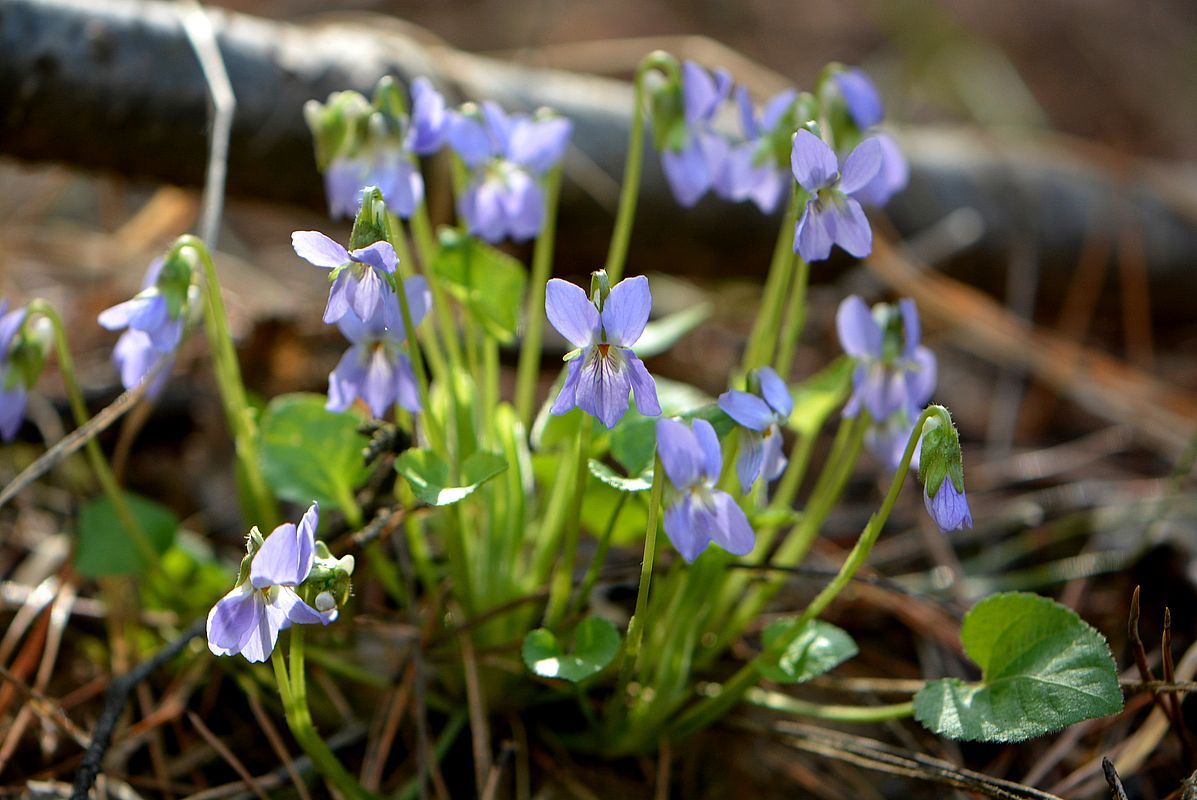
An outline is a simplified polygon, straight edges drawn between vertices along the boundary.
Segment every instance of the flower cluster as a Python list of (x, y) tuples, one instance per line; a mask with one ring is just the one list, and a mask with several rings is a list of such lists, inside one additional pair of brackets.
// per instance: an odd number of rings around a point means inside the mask
[(934, 354), (920, 343), (920, 323), (916, 307), (910, 299), (901, 299), (896, 307), (880, 303), (871, 310), (859, 296), (852, 295), (841, 302), (836, 317), (837, 332), (842, 348), (856, 363), (853, 374), (853, 392), (843, 412), (845, 417), (855, 417), (863, 410), (868, 412), (872, 422), (866, 441), (871, 452), (891, 469), (897, 467), (917, 417), (930, 399), (936, 385), (937, 363)]
[[(263, 538), (255, 527), (247, 538), (247, 551), (235, 587), (214, 605), (207, 618), (207, 636), (209, 648), (214, 654), (228, 656), (241, 654), (250, 662), (264, 662), (273, 652), (279, 633), (294, 624), (328, 624), (337, 618), (339, 604), (348, 594), (348, 580), (354, 565), (352, 556), (334, 560), (324, 545), (314, 539), (319, 519), (317, 504), (313, 503), (297, 525), (285, 522)], [(315, 609), (299, 595), (305, 590), (314, 597)]]
[(508, 114), (495, 103), (486, 102), (479, 105), (467, 104), (459, 110), (449, 112), (447, 134), (450, 145), (470, 171), (468, 185), (458, 199), (458, 211), (469, 232), (489, 242), (497, 242), (505, 238), (521, 241), (537, 236), (543, 225), (545, 213), (544, 193), (540, 184), (542, 177), (560, 161), (570, 138), (573, 126), (568, 120), (543, 112), (534, 117), (518, 114)]
[(569, 356), (566, 380), (551, 409), (552, 414), (561, 415), (576, 407), (597, 418), (608, 428), (612, 428), (628, 409), (629, 393), (633, 393), (637, 410), (647, 416), (659, 415), (661, 411), (654, 382), (644, 365), (631, 349), (643, 332), (648, 321), (652, 301), (647, 278), (639, 276), (622, 281), (605, 293), (604, 274), (589, 299), (580, 287), (559, 279), (551, 279), (546, 286), (545, 308), (547, 317), (560, 334), (577, 348)]
[(335, 92), (324, 105), (312, 100), (305, 107), (305, 114), (317, 144), (317, 159), (324, 173), (330, 215), (335, 218), (352, 218), (360, 207), (363, 188), (371, 185), (379, 187), (391, 211), (402, 218), (409, 218), (424, 198), (424, 186), (416, 156), (432, 154), (442, 147), (445, 140), (447, 119), (444, 99), (424, 77), (412, 81), (410, 115), (404, 108), (393, 79), (384, 79), (380, 84), (373, 105), (356, 92)]
[(743, 490), (746, 494), (762, 474), (767, 482), (777, 479), (785, 469), (788, 461), (783, 453), (781, 427), (787, 423), (793, 410), (793, 400), (783, 380), (770, 367), (762, 367), (749, 379), (759, 387), (759, 394), (733, 390), (723, 393), (718, 399), (718, 406), (741, 426), (741, 443), (737, 466), (737, 473)]
[(156, 259), (151, 263), (143, 280), (140, 292), (131, 299), (106, 309), (98, 317), (99, 324), (107, 330), (124, 330), (114, 347), (113, 358), (121, 377), (122, 385), (128, 390), (150, 377), (147, 395), (153, 398), (160, 393), (169, 375), (174, 356), (191, 313), (198, 308), (198, 288), (193, 282), (194, 266), (191, 253), (173, 249), (167, 256)]
[(657, 450), (662, 465), (675, 491), (673, 499), (668, 503), (664, 517), (664, 530), (686, 562), (693, 562), (712, 541), (733, 555), (747, 555), (755, 545), (755, 535), (744, 512), (729, 494), (716, 488), (722, 468), (722, 453), (718, 437), (710, 423), (702, 418), (695, 418), (689, 427), (678, 419), (664, 418), (657, 422)]

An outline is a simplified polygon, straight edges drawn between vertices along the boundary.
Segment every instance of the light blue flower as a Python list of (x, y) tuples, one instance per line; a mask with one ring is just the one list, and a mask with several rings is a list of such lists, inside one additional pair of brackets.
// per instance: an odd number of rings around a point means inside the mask
[(833, 245), (838, 245), (847, 252), (859, 258), (870, 255), (872, 242), (871, 228), (858, 200), (853, 197), (873, 180), (881, 166), (882, 158), (881, 145), (874, 139), (864, 139), (840, 164), (834, 152), (822, 139), (804, 128), (797, 131), (793, 140), (791, 166), (794, 177), (809, 196), (804, 211), (795, 228), (794, 249), (808, 263), (828, 258)]
[(747, 494), (758, 477), (763, 476), (767, 482), (779, 478), (788, 463), (783, 451), (781, 428), (787, 423), (793, 410), (793, 400), (786, 385), (773, 369), (763, 366), (750, 378), (759, 384), (760, 395), (731, 389), (718, 397), (718, 406), (741, 426), (742, 435), (740, 451), (737, 461), (737, 474), (743, 491)]
[[(326, 323), (335, 323), (351, 312), (364, 322), (372, 320), (376, 315), (397, 307), (386, 302), (386, 297), (395, 295), (390, 281), (398, 263), (398, 258), (392, 246), (386, 242), (378, 242), (351, 252), (324, 234), (314, 231), (297, 231), (292, 233), (292, 244), (297, 255), (322, 269), (336, 270), (323, 318)], [(386, 315), (382, 321), (388, 328), (400, 327), (403, 321)]]

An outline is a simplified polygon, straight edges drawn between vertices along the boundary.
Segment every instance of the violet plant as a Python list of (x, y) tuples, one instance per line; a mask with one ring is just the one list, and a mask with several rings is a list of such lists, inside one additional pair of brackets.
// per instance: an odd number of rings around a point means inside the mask
[[(579, 703), (589, 727), (575, 742), (611, 755), (646, 752), (708, 726), (752, 694), (762, 678), (799, 683), (816, 675), (795, 670), (794, 649), (864, 565), (915, 465), (930, 518), (944, 532), (972, 525), (959, 439), (947, 409), (935, 404), (936, 359), (921, 343), (917, 312), (910, 300), (871, 308), (853, 296), (840, 305), (836, 327), (846, 355), (818, 375), (795, 382), (792, 355), (805, 323), (810, 262), (827, 260), (836, 245), (854, 257), (868, 257), (873, 235), (861, 203), (879, 203), (905, 183), (905, 164), (893, 138), (877, 130), (883, 107), (864, 73), (832, 65), (811, 92), (782, 91), (757, 111), (745, 87), (734, 87), (739, 133), (724, 126), (734, 91), (732, 76), (654, 52), (636, 71), (634, 117), (620, 202), (606, 264), (590, 276), (589, 290), (552, 276), (557, 188), (572, 123), (549, 112), (512, 114), (487, 101), (450, 110), (427, 81), (413, 81), (411, 112), (395, 81), (384, 80), (372, 101), (348, 91), (306, 108), (333, 215), (355, 218), (346, 245), (313, 230), (293, 233), (297, 280), (305, 279), (300, 259), (329, 272), (330, 293), (323, 315), (351, 344), (329, 376), (327, 397), (282, 396), (255, 412), (246, 399), (211, 255), (195, 237), (183, 237), (152, 267), (139, 294), (101, 314), (101, 326), (125, 331), (114, 352), (124, 386), (157, 396), (186, 333), (202, 319), (236, 455), (248, 549), (229, 592), (211, 598), (206, 637), (212, 653), (272, 664), (289, 727), (316, 767), (343, 797), (371, 797), (315, 731), (305, 681), (305, 640), (333, 652), (353, 628), (332, 621), (352, 615), (353, 556), (334, 558), (317, 525), (369, 541), (385, 525), (395, 530), (395, 549), (367, 543), (362, 559), (396, 605), (413, 610), (428, 598), (443, 599), (453, 623), (440, 631), (465, 670), (478, 668), (465, 653), (521, 645), (527, 671), (485, 667), (483, 680), (440, 661), (435, 693), (456, 703), (482, 685), (488, 698)], [(677, 200), (688, 207), (709, 190), (728, 202), (752, 201), (765, 214), (785, 204), (761, 307), (739, 367), (717, 402), (698, 402), (653, 377), (641, 356), (648, 342), (659, 349), (686, 331), (676, 320), (653, 320), (650, 278), (624, 275), (643, 157), (646, 116)], [(784, 621), (730, 677), (715, 685), (711, 665), (737, 641), (755, 642), (751, 628), (778, 591), (784, 571), (800, 566), (842, 495), (867, 442), (890, 482), (884, 498), (835, 576), (797, 617)], [(53, 339), (80, 426), (87, 423), (58, 318), (43, 301), (0, 315), (0, 435), (12, 439)], [(1061, 682), (1070, 700), (1030, 688), (1017, 735), (1032, 735), (1122, 707), (1109, 650), (1085, 646), (1085, 675)], [(915, 715), (933, 730), (952, 736), (995, 707), (1004, 688), (985, 681), (952, 687), (933, 682), (911, 702), (873, 708), (816, 707), (818, 716), (861, 722)], [(643, 519), (643, 556), (635, 606), (624, 633), (589, 602), (617, 529), (624, 530)], [(431, 229), (419, 159), (443, 149), (454, 166), (458, 226)], [(130, 539), (151, 563), (158, 558), (94, 440), (88, 456)], [(536, 386), (546, 320), (571, 348), (548, 395)], [(833, 443), (798, 512), (796, 506), (820, 431), (838, 417)], [(500, 347), (519, 347), (515, 389), (504, 397)], [(531, 268), (494, 244), (534, 239)], [(598, 539), (592, 558), (579, 578), (579, 541), (585, 531)], [(960, 726), (934, 710), (942, 692), (954, 692)], [(307, 508), (298, 525), (280, 522), (279, 501)], [(996, 713), (989, 739), (1014, 736), (1012, 724)], [(400, 446), (377, 447), (362, 430)]]

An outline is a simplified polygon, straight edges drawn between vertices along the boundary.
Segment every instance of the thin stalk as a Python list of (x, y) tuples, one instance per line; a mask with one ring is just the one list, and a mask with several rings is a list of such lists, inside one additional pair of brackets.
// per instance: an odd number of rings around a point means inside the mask
[[(85, 449), (89, 463), (102, 489), (109, 500), (118, 519), (146, 564), (155, 571), (161, 571), (161, 563), (157, 552), (129, 507), (126, 497), (95, 439), (91, 438), (87, 441)], [(49, 321), (53, 329), (55, 349), (68, 401), (77, 426), (83, 427), (90, 421), (85, 402), (79, 385), (63, 322), (56, 310), (47, 301), (36, 299), (28, 304), (27, 319), (39, 314)]]
[(236, 456), (249, 493), (249, 507), (242, 509), (248, 519), (265, 529), (273, 529), (279, 520), (279, 512), (262, 473), (258, 456), (258, 434), (254, 412), (247, 399), (221, 293), (219, 280), (210, 253), (202, 241), (195, 236), (185, 235), (176, 242), (175, 248), (191, 248), (199, 257), (204, 273), (204, 325), (212, 354), (213, 365), (228, 423), (234, 440)]
[(453, 314), (433, 265), (439, 247), (428, 216), (426, 207), (422, 201), (416, 208), (410, 220), (417, 251), (432, 296), (434, 314), (441, 331), (450, 365), (458, 369), (463, 362), (462, 353), (456, 330)]
[(646, 614), (655, 556), (657, 533), (663, 494), (664, 469), (659, 455), (655, 458), (653, 483), (650, 496), (641, 573), (634, 613), (629, 621), (625, 647), (621, 657), (619, 680), (611, 699), (618, 709), (622, 709), (629, 681), (638, 664), (645, 630), (644, 620)]
[[(568, 480), (555, 480), (547, 503), (538, 532), (532, 571), (533, 585), (540, 586), (546, 581), (558, 551), (559, 533), (565, 522), (565, 516), (572, 486)], [(592, 420), (580, 409), (572, 413), (578, 425), (592, 426)]]
[(780, 692), (753, 687), (745, 693), (744, 700), (751, 705), (798, 716), (836, 722), (855, 723), (873, 723), (908, 718), (914, 715), (913, 701), (875, 706), (862, 706), (822, 704), (800, 700)]
[(648, 73), (655, 69), (663, 71), (673, 80), (678, 80), (679, 69), (676, 59), (661, 51), (655, 51), (644, 57), (637, 68), (634, 79), (634, 104), (632, 122), (615, 227), (604, 267), (612, 285), (616, 284), (622, 277), (635, 214), (641, 179), (644, 144), (644, 80)]
[(600, 539), (592, 560), (582, 581), (570, 604), (567, 617), (577, 613), (581, 610), (596, 583), (606, 559), (615, 527), (628, 498), (631, 493), (627, 492), (621, 492), (619, 498)]
[(515, 402), (517, 416), (526, 429), (530, 429), (533, 422), (533, 408), (542, 352), (546, 284), (550, 277), (554, 252), (556, 222), (561, 171), (558, 166), (549, 172), (545, 184), (545, 219), (533, 253), (530, 283), (524, 318), (524, 331), (518, 363)]
[(790, 629), (733, 675), (716, 693), (709, 695), (680, 717), (675, 730), (682, 735), (690, 734), (709, 725), (729, 710), (758, 679), (760, 666), (782, 654), (803, 631), (804, 627), (825, 610), (851, 581), (867, 559), (893, 509), (904, 483), (914, 451), (927, 420), (934, 414), (947, 415), (940, 407), (933, 406), (924, 410), (914, 426), (901, 461), (879, 510), (871, 517), (857, 542), (832, 582), (820, 592), (797, 619)]
[(544, 627), (553, 628), (561, 621), (572, 587), (573, 573), (580, 533), (582, 508), (584, 501), (586, 484), (589, 477), (589, 449), (592, 427), (589, 418), (584, 418), (577, 437), (573, 493), (569, 515), (566, 520), (564, 548), (562, 557), (554, 573), (544, 619)]
[(799, 187), (794, 183), (786, 208), (775, 245), (768, 275), (764, 289), (761, 309), (755, 321), (746, 349), (742, 369), (746, 371), (768, 364), (772, 360), (774, 339), (780, 324), (782, 309), (794, 270), (793, 233), (797, 220)]
[(778, 351), (774, 365), (775, 371), (785, 380), (789, 374), (798, 342), (805, 324), (807, 312), (806, 300), (810, 268), (805, 259), (795, 256), (796, 270), (790, 289), (790, 295), (785, 314), (785, 322), (779, 341)]
[[(389, 239), (397, 254), (399, 263), (397, 270), (400, 288), (402, 288), (407, 278), (416, 274), (410, 248), (408, 244), (406, 232), (401, 220), (394, 213), (387, 211)], [(432, 373), (443, 378), (447, 373), (445, 358), (436, 335), (435, 328), (429, 326), (424, 329), (422, 341), (428, 360), (429, 368)]]
[[(347, 800), (378, 800), (377, 796), (365, 789), (342, 765), (337, 757), (328, 747), (313, 726), (306, 702), (306, 691), (302, 694), (297, 694), (288, 678), (287, 669), (280, 648), (276, 647), (272, 654), (272, 663), (284, 709), (284, 716), (293, 735), (317, 769), (336, 789)], [(295, 625), (292, 636), (299, 629)]]

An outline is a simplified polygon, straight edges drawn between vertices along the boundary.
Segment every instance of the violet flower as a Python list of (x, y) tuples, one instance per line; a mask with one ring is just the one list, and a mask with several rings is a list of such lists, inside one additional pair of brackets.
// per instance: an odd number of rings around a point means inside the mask
[(864, 71), (858, 68), (851, 68), (835, 73), (834, 79), (847, 108), (849, 114), (859, 129), (863, 131), (880, 123), (884, 116), (884, 108), (878, 91), (872, 81)]
[(634, 391), (636, 408), (642, 415), (653, 416), (661, 413), (654, 381), (641, 361), (630, 348), (640, 337), (648, 320), (652, 302), (647, 277), (638, 276), (621, 281), (612, 288), (607, 297), (590, 299), (580, 287), (559, 279), (549, 279), (546, 288), (546, 315), (557, 331), (579, 351), (569, 362), (566, 380), (551, 409), (552, 414), (561, 415), (576, 407), (597, 418), (608, 428), (613, 428), (628, 408), (629, 392)]
[[(292, 244), (297, 255), (319, 268), (333, 270), (329, 296), (323, 318), (324, 323), (337, 323), (351, 311), (360, 321), (369, 322), (381, 311), (387, 313), (397, 307), (386, 302), (386, 296), (394, 294), (391, 281), (399, 260), (391, 244), (384, 242), (378, 242), (351, 252), (324, 234), (314, 231), (297, 231), (292, 234)], [(382, 321), (389, 328), (402, 327), (402, 320), (386, 315)]]
[(26, 319), (26, 309), (22, 307), (8, 312), (9, 304), (6, 299), (0, 301), (0, 438), (7, 442), (11, 442), (19, 431), (25, 412), (27, 401), (27, 387), (21, 371), (11, 360), (14, 342)]
[(248, 574), (210, 610), (207, 620), (207, 636), (209, 648), (214, 654), (229, 656), (241, 654), (250, 662), (264, 662), (273, 652), (279, 633), (294, 624), (329, 624), (338, 616), (335, 608), (322, 612), (311, 607), (301, 599), (296, 590), (312, 572), (316, 551), (315, 533), (318, 523), (318, 505), (314, 502), (303, 516), (299, 524), (285, 523), (275, 528), (251, 557)]
[(730, 147), (726, 140), (712, 130), (711, 125), (720, 107), (728, 98), (732, 84), (731, 75), (720, 68), (713, 76), (705, 69), (691, 60), (682, 64), (682, 97), (684, 126), (680, 127), (661, 150), (662, 167), (675, 198), (684, 206), (693, 206), (720, 178)]
[(795, 229), (794, 249), (807, 263), (827, 259), (834, 243), (855, 257), (865, 257), (871, 252), (872, 236), (868, 221), (859, 202), (852, 196), (873, 179), (881, 165), (881, 147), (874, 139), (867, 139), (855, 148), (843, 162), (842, 169), (833, 150), (822, 139), (805, 129), (799, 129), (794, 137), (791, 161), (793, 175), (801, 186), (810, 196)]
[(544, 224), (545, 198), (539, 181), (563, 156), (572, 131), (571, 121), (557, 117), (535, 118), (519, 114), (508, 115), (496, 104), (487, 101), (479, 108), (470, 105), (464, 112), (449, 112), (447, 134), (450, 145), (471, 171), (469, 184), (458, 200), (458, 211), (470, 233), (492, 243), (509, 238), (520, 242), (537, 236)]
[[(417, 384), (410, 361), (400, 348), (406, 337), (404, 325), (389, 327), (383, 323), (386, 318), (401, 319), (397, 295), (390, 293), (383, 298), (384, 312), (364, 322), (351, 314), (344, 315), (337, 325), (352, 345), (344, 354), (330, 375), (327, 408), (333, 411), (345, 411), (359, 397), (365, 402), (374, 417), (382, 418), (394, 403), (413, 413), (421, 410)], [(427, 315), (431, 302), (431, 296), (424, 278), (420, 276), (412, 276), (404, 284), (413, 329)]]
[(755, 545), (755, 535), (743, 511), (729, 494), (716, 488), (722, 466), (722, 454), (718, 438), (710, 423), (700, 418), (693, 419), (691, 428), (678, 420), (666, 418), (656, 422), (657, 448), (661, 463), (676, 493), (665, 511), (663, 528), (673, 544), (687, 562), (693, 562), (712, 541), (733, 555), (747, 555)]
[(191, 285), (190, 269), (175, 270), (163, 279), (164, 258), (158, 258), (151, 262), (143, 281), (140, 292), (131, 299), (103, 311), (98, 318), (99, 325), (109, 330), (124, 330), (114, 347), (113, 358), (120, 374), (122, 386), (130, 390), (152, 375), (151, 384), (147, 387), (146, 396), (152, 398), (160, 394), (170, 373), (175, 353), (181, 340), (189, 308), (198, 297), (198, 289)]
[(966, 494), (963, 490), (958, 490), (949, 476), (945, 477), (933, 498), (924, 488), (924, 501), (927, 510), (941, 532), (947, 532), (964, 528), (973, 528), (973, 522)]
[(780, 477), (788, 462), (783, 452), (781, 427), (787, 423), (793, 410), (793, 400), (784, 382), (771, 367), (763, 367), (755, 372), (761, 395), (729, 389), (718, 398), (718, 406), (741, 426), (742, 434), (740, 452), (737, 461), (737, 473), (743, 492), (748, 493), (758, 477), (763, 476), (767, 482)]
[(879, 207), (884, 205), (898, 192), (905, 188), (909, 182), (910, 169), (907, 161), (893, 137), (886, 133), (872, 133), (867, 141), (876, 141), (881, 151), (881, 164), (873, 178), (855, 192), (854, 196), (860, 203)]
[(752, 200), (764, 213), (773, 213), (789, 184), (789, 176), (785, 163), (779, 164), (775, 153), (777, 136), (784, 132), (787, 141), (793, 129), (793, 118), (787, 119), (794, 108), (797, 96), (795, 90), (784, 90), (770, 99), (759, 114), (754, 108), (747, 90), (742, 86), (737, 89), (737, 99), (745, 141), (731, 146), (723, 166), (716, 180), (716, 192), (732, 201)]

